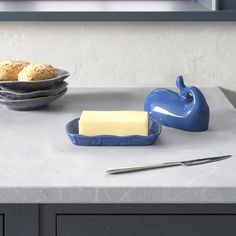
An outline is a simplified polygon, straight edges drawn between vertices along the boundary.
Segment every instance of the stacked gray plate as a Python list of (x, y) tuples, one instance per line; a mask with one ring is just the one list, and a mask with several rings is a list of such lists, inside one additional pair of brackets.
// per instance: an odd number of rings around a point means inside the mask
[(68, 84), (64, 80), (69, 76), (69, 72), (57, 68), (57, 77), (50, 79), (46, 80), (26, 82), (18, 81), (0, 81), (0, 104), (6, 105), (9, 108), (13, 110), (26, 111), (42, 108), (48, 105), (66, 93)]

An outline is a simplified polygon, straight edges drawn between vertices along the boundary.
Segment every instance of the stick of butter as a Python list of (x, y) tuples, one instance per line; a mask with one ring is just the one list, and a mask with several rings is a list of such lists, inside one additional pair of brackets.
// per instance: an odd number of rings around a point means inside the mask
[(143, 111), (83, 111), (81, 117), (79, 121), (79, 134), (84, 136), (107, 135), (124, 136), (133, 135), (137, 135), (148, 136), (148, 113)]

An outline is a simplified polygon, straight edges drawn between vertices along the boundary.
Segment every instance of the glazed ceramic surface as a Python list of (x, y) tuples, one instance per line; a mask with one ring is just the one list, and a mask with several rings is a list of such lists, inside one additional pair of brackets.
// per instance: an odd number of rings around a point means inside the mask
[(150, 120), (149, 123), (149, 135), (147, 136), (134, 135), (130, 136), (119, 136), (107, 135), (87, 136), (79, 135), (78, 123), (79, 119), (80, 118), (78, 118), (69, 122), (66, 126), (66, 132), (73, 144), (81, 146), (142, 146), (151, 145), (155, 143), (158, 138), (160, 134), (162, 129), (160, 124), (158, 124), (158, 122)]
[(50, 95), (52, 96), (34, 98), (21, 100), (8, 100), (0, 99), (0, 104), (6, 105), (9, 109), (20, 111), (29, 111), (39, 109), (45, 107), (65, 94), (67, 90), (67, 88), (66, 87), (63, 91), (56, 95)]
[(190, 87), (186, 87), (183, 80), (183, 76), (179, 76), (176, 80), (176, 84), (180, 91), (181, 92), (177, 93), (171, 90), (163, 88), (159, 88), (151, 92), (147, 97), (144, 104), (144, 110), (149, 112), (149, 118), (159, 122), (163, 125), (188, 131), (203, 131), (208, 129), (209, 119), (210, 113), (208, 105), (206, 100), (202, 92), (197, 88), (192, 86)]
[(61, 82), (67, 78), (70, 75), (69, 72), (65, 71), (66, 70), (57, 69), (57, 75), (55, 78), (44, 80), (32, 81), (28, 82), (22, 81), (0, 81), (0, 87), (3, 88), (8, 88), (16, 91), (18, 90), (29, 91), (33, 91), (37, 90), (50, 88), (52, 86)]
[(0, 98), (4, 99), (5, 100), (18, 100), (34, 98), (39, 97), (43, 97), (53, 95), (55, 95), (61, 92), (67, 87), (68, 83), (67, 84), (64, 80), (63, 82), (56, 84), (53, 88), (44, 90), (40, 90), (28, 92), (24, 92), (20, 91), (16, 92), (13, 90), (5, 89), (1, 89), (0, 92)]

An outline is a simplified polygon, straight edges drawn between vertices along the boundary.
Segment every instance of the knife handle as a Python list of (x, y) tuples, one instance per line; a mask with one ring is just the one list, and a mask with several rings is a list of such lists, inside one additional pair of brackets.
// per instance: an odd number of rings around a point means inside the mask
[(182, 162), (167, 162), (169, 163), (165, 163), (157, 165), (152, 165), (140, 166), (126, 167), (110, 169), (106, 171), (109, 174), (118, 174), (132, 172), (147, 170), (154, 169), (163, 168), (179, 166), (184, 166)]

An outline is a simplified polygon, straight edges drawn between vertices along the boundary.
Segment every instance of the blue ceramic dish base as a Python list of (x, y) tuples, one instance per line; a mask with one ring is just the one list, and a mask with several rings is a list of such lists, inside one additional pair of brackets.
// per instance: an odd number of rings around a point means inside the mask
[(78, 124), (79, 118), (78, 118), (69, 122), (66, 126), (66, 132), (68, 136), (74, 145), (83, 146), (142, 146), (153, 145), (157, 140), (160, 134), (162, 129), (160, 124), (158, 122), (151, 120), (149, 120), (149, 135), (147, 136), (134, 135), (128, 136), (121, 136), (107, 135), (87, 136), (79, 135), (79, 131)]

